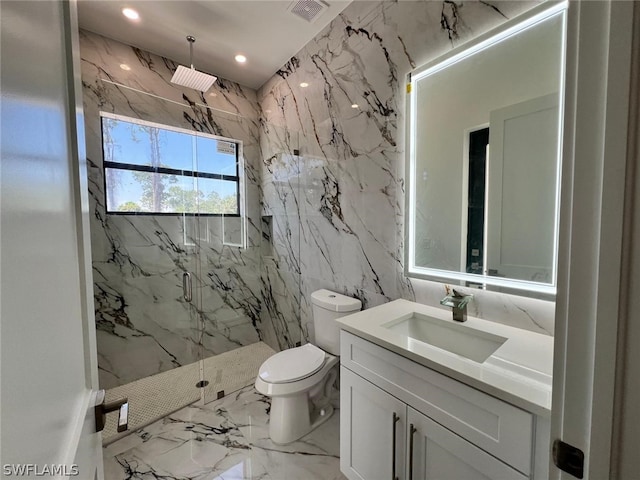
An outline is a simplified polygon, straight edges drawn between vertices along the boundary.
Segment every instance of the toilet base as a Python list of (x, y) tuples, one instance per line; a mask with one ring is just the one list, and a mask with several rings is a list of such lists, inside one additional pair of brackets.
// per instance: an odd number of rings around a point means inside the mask
[(274, 443), (282, 445), (290, 443), (295, 441), (306, 435), (329, 419), (335, 410), (330, 403), (320, 408), (316, 408), (311, 403), (306, 392), (299, 395), (284, 397), (273, 397), (271, 405), (270, 414), (269, 434), (271, 439)]
[(334, 411), (331, 401), (333, 387), (338, 375), (339, 358), (331, 355), (327, 354), (323, 367), (313, 374), (300, 380), (288, 383), (271, 383), (264, 381), (260, 375), (256, 378), (255, 388), (258, 392), (271, 397), (271, 405), (269, 419), (269, 435), (272, 441), (277, 444), (286, 444), (296, 441), (329, 419)]

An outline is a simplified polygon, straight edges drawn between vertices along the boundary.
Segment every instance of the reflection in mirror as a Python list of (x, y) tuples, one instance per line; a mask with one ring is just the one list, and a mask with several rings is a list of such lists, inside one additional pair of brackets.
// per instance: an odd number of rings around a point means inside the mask
[(409, 189), (406, 273), (410, 276), (456, 280), (463, 284), (519, 289), (548, 294), (555, 294), (560, 158), (560, 137), (564, 50), (565, 4), (543, 5), (475, 41), (411, 73), (409, 100)]

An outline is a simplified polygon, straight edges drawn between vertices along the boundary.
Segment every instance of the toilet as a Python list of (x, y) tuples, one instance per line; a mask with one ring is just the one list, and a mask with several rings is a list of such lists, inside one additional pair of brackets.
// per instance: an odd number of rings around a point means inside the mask
[(255, 384), (257, 391), (271, 398), (269, 432), (271, 440), (278, 444), (286, 444), (294, 441), (307, 434), (330, 418), (333, 412), (333, 407), (330, 400), (332, 387), (337, 377), (340, 351), (340, 328), (335, 319), (361, 310), (360, 300), (322, 289), (311, 293), (311, 299), (316, 345), (309, 343), (277, 353), (265, 361), (260, 368)]

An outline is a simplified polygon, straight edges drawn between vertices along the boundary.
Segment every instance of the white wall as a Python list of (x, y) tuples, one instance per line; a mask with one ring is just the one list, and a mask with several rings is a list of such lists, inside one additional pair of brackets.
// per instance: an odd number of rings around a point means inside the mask
[[(79, 158), (77, 144), (79, 139), (74, 117), (83, 115), (75, 96), (71, 58), (75, 53), (75, 4), (55, 1), (37, 2), (2, 1), (0, 5), (2, 57), (1, 157), (2, 161), (1, 192), (2, 338), (1, 405), (2, 443), (0, 464), (37, 464), (41, 470), (44, 465), (63, 464), (70, 469), (80, 437), (83, 442), (81, 453), (75, 460), (82, 460), (79, 478), (94, 478), (95, 465), (88, 465), (90, 455), (98, 452), (99, 433), (86, 431), (81, 437), (79, 431), (92, 399), (92, 382), (96, 380), (94, 333), (87, 321), (91, 308), (87, 282), (91, 274), (86, 247), (87, 232), (80, 219), (87, 214), (87, 197), (79, 172), (85, 167), (83, 158)], [(85, 426), (94, 426), (95, 421), (91, 413)], [(95, 455), (93, 461), (102, 461)]]

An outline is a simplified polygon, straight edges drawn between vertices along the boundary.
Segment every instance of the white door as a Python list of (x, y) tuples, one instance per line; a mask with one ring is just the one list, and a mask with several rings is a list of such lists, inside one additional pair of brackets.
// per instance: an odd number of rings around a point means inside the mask
[[(560, 439), (584, 452), (584, 479), (635, 478), (612, 474), (610, 468), (620, 450), (617, 440), (616, 424), (622, 411), (613, 399), (616, 393), (616, 364), (618, 360), (618, 318), (638, 319), (637, 312), (620, 310), (622, 295), (638, 295), (635, 285), (622, 275), (627, 265), (620, 261), (626, 249), (634, 252), (638, 243), (624, 242), (623, 225), (631, 216), (625, 218), (625, 196), (631, 75), (632, 45), (634, 22), (634, 8), (639, 8), (638, 2), (571, 2), (568, 10), (567, 61), (563, 155), (563, 170), (556, 312), (551, 440)], [(561, 471), (552, 465), (549, 479), (574, 480), (576, 476)], [(637, 460), (638, 442), (627, 446)], [(618, 373), (625, 371), (625, 364), (620, 362)], [(619, 343), (624, 344), (624, 334)]]
[(0, 1), (1, 33), (1, 236), (1, 424), (2, 430), (1, 455), (2, 475), (9, 478), (32, 477), (102, 479), (101, 438), (95, 431), (93, 408), (97, 375), (90, 253), (88, 234), (88, 198), (83, 148), (82, 109), (79, 75), (79, 53), (75, 3), (48, 0), (39, 2)]
[(490, 275), (499, 275), (514, 279), (554, 283), (553, 272), (556, 231), (556, 199), (558, 163), (558, 94), (551, 94), (492, 111), (490, 115), (490, 157), (488, 161), (487, 210), (486, 214), (487, 228), (487, 263), (485, 267)]
[(488, 480), (526, 480), (526, 476), (465, 440), (424, 415), (409, 407), (407, 416), (408, 430), (408, 456), (407, 465), (408, 473), (406, 478), (413, 480), (438, 480), (461, 479)]
[(343, 474), (351, 480), (385, 480), (397, 478), (404, 479), (406, 416), (406, 405), (394, 397), (344, 367), (341, 367), (340, 467)]

